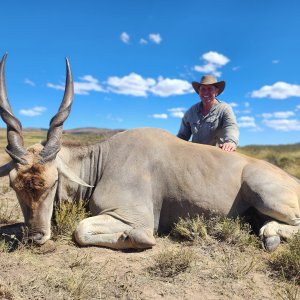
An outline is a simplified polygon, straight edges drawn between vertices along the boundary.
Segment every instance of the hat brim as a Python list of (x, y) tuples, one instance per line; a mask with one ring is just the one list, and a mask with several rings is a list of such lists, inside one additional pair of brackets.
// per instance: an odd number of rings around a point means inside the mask
[(202, 85), (212, 85), (217, 87), (219, 91), (217, 95), (217, 96), (221, 94), (224, 91), (225, 87), (225, 81), (219, 81), (221, 82), (217, 82), (212, 84), (202, 84), (198, 82), (192, 82), (192, 85), (196, 93), (199, 94), (199, 87)]

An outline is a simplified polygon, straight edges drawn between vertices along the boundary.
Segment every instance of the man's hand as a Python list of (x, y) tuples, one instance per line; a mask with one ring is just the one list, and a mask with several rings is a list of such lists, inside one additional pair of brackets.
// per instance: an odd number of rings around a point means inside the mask
[(229, 142), (225, 142), (224, 144), (220, 144), (219, 147), (223, 150), (228, 152), (232, 152), (236, 150), (237, 147), (235, 143)]

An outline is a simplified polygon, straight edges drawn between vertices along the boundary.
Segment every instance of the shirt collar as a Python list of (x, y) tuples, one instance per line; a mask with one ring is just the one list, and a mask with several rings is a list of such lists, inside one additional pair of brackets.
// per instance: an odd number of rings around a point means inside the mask
[[(198, 103), (197, 108), (198, 113), (201, 113), (202, 114), (203, 109), (203, 105), (202, 101)], [(215, 110), (217, 107), (221, 102), (221, 101), (216, 98), (216, 99), (218, 103), (211, 108), (209, 112), (209, 113)]]

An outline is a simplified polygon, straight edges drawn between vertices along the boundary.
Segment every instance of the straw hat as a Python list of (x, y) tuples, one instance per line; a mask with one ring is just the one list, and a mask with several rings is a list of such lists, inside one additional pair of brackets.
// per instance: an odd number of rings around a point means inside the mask
[(198, 94), (199, 89), (200, 85), (213, 85), (217, 87), (219, 91), (218, 92), (217, 96), (221, 94), (223, 91), (225, 87), (225, 81), (220, 81), (218, 82), (216, 78), (212, 75), (205, 75), (201, 78), (200, 82), (192, 82), (192, 85), (197, 94)]

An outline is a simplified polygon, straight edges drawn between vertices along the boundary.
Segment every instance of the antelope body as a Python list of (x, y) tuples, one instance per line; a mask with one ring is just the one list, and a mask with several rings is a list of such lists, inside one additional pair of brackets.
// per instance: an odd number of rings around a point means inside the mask
[(13, 114), (6, 93), (4, 74), (5, 55), (0, 64), (0, 114), (7, 126), (8, 145), (6, 150), (13, 160), (0, 168), (0, 176), (9, 175), (11, 184), (17, 195), (31, 237), (37, 244), (42, 244), (51, 238), (51, 219), (54, 202), (64, 199), (83, 200), (89, 203), (92, 216), (81, 221), (75, 231), (75, 239), (81, 245), (94, 245), (118, 249), (133, 248), (148, 248), (155, 245), (153, 231), (168, 232), (179, 217), (192, 216), (212, 211), (221, 215), (234, 217), (243, 215), (249, 208), (253, 208), (268, 220), (260, 230), (260, 235), (269, 251), (277, 247), (281, 237), (286, 238), (296, 233), (300, 228), (300, 186), (299, 181), (278, 168), (266, 162), (235, 153), (229, 153), (212, 146), (196, 144), (184, 141), (160, 129), (145, 128), (130, 130), (117, 134), (103, 142), (92, 145), (76, 147), (61, 146), (60, 142), (63, 123), (69, 115), (73, 97), (73, 81), (68, 60), (65, 94), (58, 112), (51, 120), (46, 143), (37, 145), (24, 149), (21, 124)]

